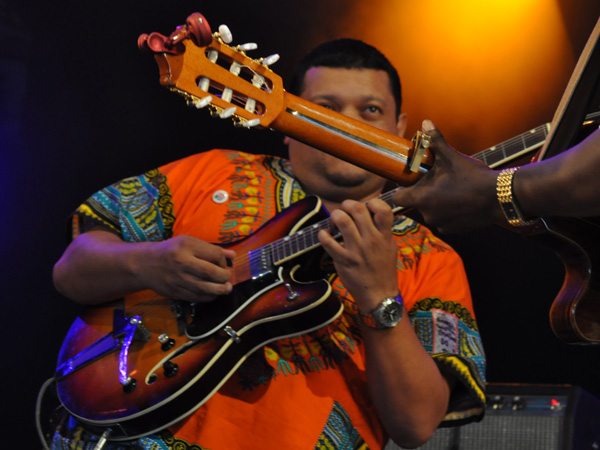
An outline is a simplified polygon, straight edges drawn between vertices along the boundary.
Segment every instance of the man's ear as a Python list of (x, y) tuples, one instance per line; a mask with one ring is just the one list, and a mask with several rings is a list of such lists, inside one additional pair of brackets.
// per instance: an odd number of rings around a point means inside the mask
[(397, 124), (396, 123), (397, 135), (403, 138), (405, 133), (407, 125), (407, 115), (404, 113), (400, 113), (398, 117)]

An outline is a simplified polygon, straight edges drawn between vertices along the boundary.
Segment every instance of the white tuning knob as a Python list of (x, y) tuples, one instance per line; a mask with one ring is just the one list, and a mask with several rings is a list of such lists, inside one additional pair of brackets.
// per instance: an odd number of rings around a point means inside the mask
[(223, 24), (218, 27), (219, 34), (224, 43), (229, 44), (233, 41), (233, 39), (232, 34), (230, 30), (226, 25)]
[(269, 66), (277, 62), (280, 58), (281, 57), (277, 54), (273, 54), (263, 59), (262, 64), (266, 66)]
[(260, 119), (256, 118), (257, 119), (252, 119), (245, 122), (244, 123), (243, 125), (248, 128), (255, 127), (253, 126), (258, 126), (260, 123)]
[(212, 101), (212, 96), (208, 95), (209, 96), (204, 97), (201, 99), (195, 99), (194, 101), (194, 105), (197, 109), (201, 109), (209, 105)]
[(219, 115), (220, 118), (225, 119), (231, 117), (236, 111), (236, 107), (234, 106), (221, 111), (221, 112)]
[(244, 51), (244, 52), (248, 51), (255, 50), (259, 47), (258, 46), (256, 43), (247, 43), (245, 44), (239, 45), (238, 48), (240, 51)]

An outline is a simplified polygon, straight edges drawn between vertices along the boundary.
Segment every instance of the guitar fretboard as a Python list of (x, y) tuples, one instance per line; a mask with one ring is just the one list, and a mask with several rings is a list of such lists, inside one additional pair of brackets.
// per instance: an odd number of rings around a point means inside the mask
[[(337, 229), (333, 226), (329, 218), (322, 220), (291, 235), (282, 238), (263, 247), (273, 256), (273, 263), (277, 265), (319, 246), (320, 244), (318, 237), (319, 230), (328, 230), (334, 238), (338, 238), (342, 236)], [(392, 198), (394, 194), (399, 188), (383, 193), (379, 198), (391, 206), (392, 209), (395, 213), (404, 208), (398, 206), (393, 203)]]
[(544, 143), (550, 129), (550, 124), (546, 124), (537, 127), (531, 130), (497, 145), (471, 156), (481, 161), (489, 167), (494, 168), (540, 148)]

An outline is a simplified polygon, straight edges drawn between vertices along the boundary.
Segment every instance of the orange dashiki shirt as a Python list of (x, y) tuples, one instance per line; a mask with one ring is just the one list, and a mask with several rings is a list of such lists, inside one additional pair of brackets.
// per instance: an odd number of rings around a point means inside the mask
[[(144, 448), (203, 449), (220, 450), (243, 449), (381, 449), (387, 438), (367, 393), (363, 344), (353, 299), (334, 274), (328, 279), (333, 291), (343, 306), (343, 313), (332, 322), (306, 334), (274, 340), (249, 356), (218, 391), (190, 415), (137, 444)], [(158, 241), (185, 234), (218, 244), (234, 242), (258, 231), (269, 219), (306, 196), (285, 159), (225, 150), (213, 150), (176, 161), (141, 175), (120, 181), (96, 193), (76, 210), (74, 235), (98, 224), (108, 227), (127, 241)], [(443, 426), (457, 425), (481, 419), (484, 411), (485, 359), (465, 273), (459, 256), (426, 228), (410, 219), (401, 216), (396, 218), (393, 230), (399, 249), (397, 265), (398, 285), (411, 321), (423, 345), (441, 368), (455, 375), (457, 381)]]

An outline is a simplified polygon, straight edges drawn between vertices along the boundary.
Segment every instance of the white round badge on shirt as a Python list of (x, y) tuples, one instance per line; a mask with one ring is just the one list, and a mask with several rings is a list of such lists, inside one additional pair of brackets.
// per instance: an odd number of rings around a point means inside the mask
[(229, 195), (226, 191), (222, 190), (219, 190), (214, 192), (212, 198), (214, 202), (219, 204), (223, 203), (227, 201), (229, 197)]

